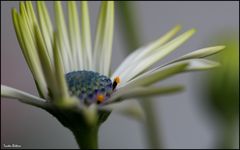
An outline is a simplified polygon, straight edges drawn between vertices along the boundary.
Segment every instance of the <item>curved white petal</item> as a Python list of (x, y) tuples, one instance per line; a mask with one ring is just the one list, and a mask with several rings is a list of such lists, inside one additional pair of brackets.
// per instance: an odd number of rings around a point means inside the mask
[(110, 71), (110, 67), (112, 48), (113, 37), (114, 21), (114, 2), (112, 1), (103, 1), (101, 7), (99, 15), (98, 25), (97, 27), (95, 43), (94, 48), (94, 62), (95, 70), (100, 73), (104, 75), (109, 76)]
[(42, 95), (42, 96), (46, 98), (48, 93), (45, 79), (43, 73), (40, 63), (36, 48), (34, 45), (33, 39), (30, 35), (29, 30), (28, 30), (22, 26), (28, 26), (27, 25), (25, 21), (26, 17), (26, 11), (24, 11), (25, 9), (24, 4), (20, 3), (20, 14), (18, 14), (16, 8), (12, 9), (12, 17), (16, 34), (17, 36), (18, 41), (22, 50), (22, 52), (29, 67), (32, 73), (34, 79), (39, 91)]
[(42, 33), (43, 33), (43, 38), (45, 42), (49, 57), (50, 57), (52, 64), (53, 62), (53, 55), (52, 44), (53, 40), (52, 42), (53, 33), (52, 24), (46, 7), (45, 3), (42, 1), (37, 1), (37, 7), (39, 19), (39, 21)]
[(220, 63), (213, 61), (205, 59), (194, 59), (190, 61), (189, 64), (185, 70), (186, 71), (194, 71), (205, 70), (213, 68), (220, 66)]
[(153, 69), (141, 75), (129, 82), (124, 85), (125, 84), (120, 85), (120, 87), (127, 88), (141, 86), (147, 86), (155, 83), (165, 78), (170, 77), (174, 75), (182, 72), (191, 71), (204, 70), (208, 69), (213, 68), (219, 65), (219, 63), (212, 61), (204, 59), (192, 59), (188, 60), (185, 60), (176, 62), (163, 67), (161, 66)]
[(71, 58), (75, 65), (74, 65), (73, 69), (74, 71), (84, 69), (86, 64), (83, 60), (84, 58), (83, 51), (81, 43), (81, 37), (79, 23), (78, 15), (77, 6), (75, 1), (68, 1), (68, 10), (69, 28), (69, 40), (71, 48)]
[(150, 96), (153, 96), (166, 94), (178, 92), (183, 90), (183, 88), (182, 86), (174, 85), (175, 86), (161, 87), (143, 87), (125, 88), (121, 88), (116, 91), (107, 102), (110, 103), (127, 99), (132, 98), (138, 98)]
[(53, 48), (54, 64), (56, 80), (56, 84), (58, 89), (57, 92), (58, 92), (57, 95), (57, 100), (63, 99), (61, 100), (63, 100), (69, 97), (67, 84), (66, 81), (64, 74), (62, 60), (61, 62), (60, 55), (59, 45), (60, 45), (58, 40), (57, 37), (57, 33), (54, 33), (53, 41), (54, 39)]
[(69, 72), (73, 70), (74, 66), (76, 65), (71, 58), (72, 54), (72, 52), (70, 48), (69, 40), (66, 26), (63, 12), (61, 2), (56, 0), (54, 8), (55, 12), (55, 16), (57, 29), (59, 33), (59, 35), (61, 46), (61, 54), (63, 61), (65, 69), (65, 72)]
[(36, 96), (30, 94), (19, 90), (14, 88), (9, 87), (4, 85), (1, 85), (1, 96), (9, 98), (13, 98), (18, 99), (22, 102), (25, 103), (39, 107), (42, 107), (43, 108), (47, 106), (46, 100)]
[(34, 26), (34, 32), (37, 43), (36, 44), (38, 52), (38, 55), (40, 59), (41, 64), (45, 78), (47, 82), (47, 85), (50, 91), (53, 95), (54, 98), (57, 97), (56, 94), (58, 90), (56, 84), (56, 80), (54, 71), (54, 67), (49, 58), (47, 52), (40, 29), (39, 30), (38, 26)]
[(194, 51), (182, 56), (179, 58), (171, 62), (175, 62), (189, 59), (197, 58), (201, 58), (209, 56), (217, 53), (224, 49), (227, 46), (221, 45), (219, 46), (215, 46), (199, 49)]
[(115, 71), (112, 75), (111, 77), (112, 79), (116, 76), (119, 76), (120, 73), (126, 69), (126, 68), (130, 66), (128, 65), (134, 62), (138, 62), (143, 58), (145, 57), (150, 53), (158, 48), (169, 40), (175, 35), (177, 34), (177, 33), (181, 28), (181, 26), (179, 25), (177, 25), (168, 32), (155, 41), (151, 43), (136, 50), (129, 55), (120, 65)]
[(174, 51), (175, 49), (181, 45), (195, 33), (195, 31), (196, 30), (192, 29), (188, 31), (179, 36), (161, 47), (157, 50), (156, 50), (144, 58), (140, 61), (131, 63), (130, 67), (129, 67), (125, 70), (119, 75), (122, 79), (123, 83), (128, 81), (154, 64), (166, 56), (170, 53)]
[(81, 6), (82, 17), (80, 18), (82, 18), (81, 22), (82, 28), (82, 46), (84, 53), (85, 58), (84, 56), (84, 58), (87, 66), (86, 65), (86, 69), (91, 70), (93, 69), (92, 64), (92, 47), (91, 38), (90, 21), (88, 7), (88, 2), (86, 1), (82, 1)]
[(216, 46), (210, 47), (199, 49), (184, 55), (172, 61), (160, 66), (161, 67), (163, 67), (171, 64), (177, 62), (190, 59), (195, 59), (202, 58), (215, 54), (219, 52), (227, 46), (220, 45), (222, 46)]

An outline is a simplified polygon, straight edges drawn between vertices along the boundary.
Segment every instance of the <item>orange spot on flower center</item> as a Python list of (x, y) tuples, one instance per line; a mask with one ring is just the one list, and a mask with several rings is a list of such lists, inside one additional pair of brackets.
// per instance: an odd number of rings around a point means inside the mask
[(118, 85), (120, 82), (120, 77), (118, 76), (114, 78), (114, 83), (115, 81)]
[(105, 96), (101, 94), (98, 94), (97, 97), (97, 103), (99, 104), (103, 102), (105, 98)]
[(112, 88), (114, 90), (120, 82), (120, 77), (118, 76), (114, 78), (114, 80)]

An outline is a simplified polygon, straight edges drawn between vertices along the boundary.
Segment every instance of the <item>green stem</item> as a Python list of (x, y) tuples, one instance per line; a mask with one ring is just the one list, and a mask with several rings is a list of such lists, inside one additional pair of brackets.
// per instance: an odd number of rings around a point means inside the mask
[(126, 54), (127, 54), (133, 51), (140, 46), (141, 41), (139, 37), (140, 37), (138, 33), (139, 33), (138, 27), (136, 26), (137, 22), (136, 16), (134, 12), (133, 11), (132, 12), (133, 8), (132, 2), (128, 1), (117, 1), (116, 7), (117, 5), (118, 7), (117, 12), (120, 22), (121, 25), (120, 25), (123, 32), (121, 32), (124, 42), (125, 40), (126, 46)]
[[(135, 10), (133, 7), (132, 3), (128, 1), (118, 1), (117, 5), (119, 18), (122, 28), (123, 32), (121, 32), (123, 35), (126, 48), (125, 49), (127, 54), (131, 52), (140, 46), (141, 41), (139, 37), (141, 37), (138, 31), (140, 31), (138, 27), (137, 25), (136, 27), (137, 22), (136, 13), (135, 14), (133, 10)], [(154, 104), (151, 98), (146, 98), (140, 102), (146, 114), (146, 119), (145, 128), (147, 139), (149, 149), (150, 148), (162, 148), (162, 142), (160, 142), (160, 137), (158, 133), (159, 132), (159, 128), (156, 119), (156, 114), (153, 109)]]
[(159, 133), (159, 130), (157, 120), (155, 118), (157, 117), (156, 114), (154, 107), (154, 103), (153, 103), (152, 99), (148, 98), (144, 98), (141, 102), (146, 114), (147, 118), (146, 117), (145, 128), (148, 141), (148, 147), (151, 149), (162, 148), (161, 145), (162, 145), (160, 137), (158, 133)]
[(228, 121), (230, 122), (225, 122), (222, 129), (220, 133), (222, 135), (220, 135), (218, 140), (217, 147), (221, 149), (230, 149), (234, 148), (234, 141), (235, 143), (234, 138), (235, 128), (234, 124), (235, 125), (233, 121)]
[(71, 130), (74, 135), (80, 149), (97, 149), (98, 147), (98, 133), (100, 125), (104, 120), (107, 116), (104, 119), (98, 121), (100, 122), (96, 124), (89, 124), (89, 122), (87, 122), (85, 116), (81, 113), (74, 111), (73, 111), (70, 109), (60, 109), (56, 107), (52, 107), (45, 110), (47, 111), (57, 118), (62, 124), (65, 127)]
[(97, 127), (93, 127), (95, 128), (89, 128), (85, 130), (79, 129), (71, 129), (71, 130), (73, 133), (78, 144), (81, 149), (97, 149), (98, 147), (98, 130), (99, 128)]

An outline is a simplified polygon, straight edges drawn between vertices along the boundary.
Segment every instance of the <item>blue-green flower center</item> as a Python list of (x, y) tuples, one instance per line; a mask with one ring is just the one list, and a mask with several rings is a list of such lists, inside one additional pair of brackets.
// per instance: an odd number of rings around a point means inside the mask
[(83, 70), (84, 71), (75, 71), (68, 73), (65, 75), (69, 90), (70, 94), (77, 97), (83, 102), (88, 105), (92, 103), (100, 103), (107, 100), (111, 95), (113, 91), (113, 85), (111, 80), (107, 77), (96, 72), (91, 71), (87, 71)]

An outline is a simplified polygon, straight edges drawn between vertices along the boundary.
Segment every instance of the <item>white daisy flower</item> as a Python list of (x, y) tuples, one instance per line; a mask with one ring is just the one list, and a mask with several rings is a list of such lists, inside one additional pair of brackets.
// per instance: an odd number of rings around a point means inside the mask
[(209, 69), (218, 66), (218, 63), (203, 58), (221, 51), (225, 46), (217, 46), (200, 49), (192, 52), (163, 65), (153, 68), (152, 66), (168, 55), (185, 42), (195, 33), (195, 29), (191, 29), (174, 38), (181, 27), (177, 26), (155, 41), (148, 44), (136, 50), (125, 59), (112, 74), (110, 69), (111, 65), (112, 46), (114, 26), (114, 2), (110, 1), (102, 2), (100, 10), (94, 44), (92, 44), (91, 37), (90, 22), (87, 2), (81, 2), (81, 23), (80, 25), (76, 2), (68, 2), (68, 27), (65, 21), (63, 12), (61, 2), (55, 2), (54, 6), (56, 27), (53, 27), (45, 4), (41, 1), (37, 2), (37, 17), (35, 13), (30, 0), (24, 3), (20, 1), (20, 13), (14, 8), (12, 11), (12, 15), (14, 26), (19, 43), (26, 61), (35, 81), (40, 96), (33, 95), (5, 85), (1, 85), (1, 96), (20, 100), (21, 102), (42, 108), (46, 110), (57, 118), (62, 124), (73, 132), (81, 148), (97, 148), (97, 132), (100, 124), (106, 120), (112, 110), (116, 110), (124, 114), (139, 115), (141, 112), (139, 106), (126, 100), (134, 99), (140, 97), (157, 95), (176, 92), (182, 89), (181, 86), (158, 87), (152, 85), (162, 80), (177, 74), (190, 71)]

